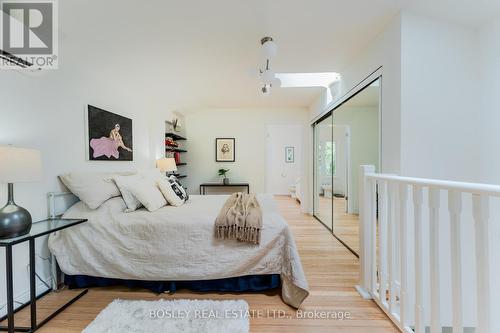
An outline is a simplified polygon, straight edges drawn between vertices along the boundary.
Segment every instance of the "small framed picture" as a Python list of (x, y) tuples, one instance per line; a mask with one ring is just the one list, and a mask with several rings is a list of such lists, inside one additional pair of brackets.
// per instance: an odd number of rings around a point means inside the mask
[(216, 147), (216, 162), (235, 162), (235, 138), (216, 138), (215, 149)]
[(288, 163), (294, 163), (294, 147), (285, 147), (285, 162)]

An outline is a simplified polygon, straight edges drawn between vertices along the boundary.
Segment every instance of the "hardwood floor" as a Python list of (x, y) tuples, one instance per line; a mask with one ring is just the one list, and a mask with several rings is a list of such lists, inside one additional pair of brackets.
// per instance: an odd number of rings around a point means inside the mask
[[(334, 197), (333, 200), (330, 198), (320, 197), (318, 201), (319, 205), (318, 210), (318, 218), (326, 223), (330, 228), (332, 223), (332, 210), (333, 212), (333, 226), (335, 235), (340, 238), (343, 242), (357, 253), (359, 253), (359, 217), (360, 216), (346, 213), (346, 209), (347, 201), (343, 198), (338, 198)], [(332, 202), (333, 202), (333, 211), (332, 208)]]
[[(185, 290), (180, 291), (172, 295), (163, 294), (159, 295), (143, 290), (131, 290), (122, 287), (104, 288), (93, 288), (83, 297), (60, 314), (38, 331), (48, 333), (79, 332), (87, 326), (108, 303), (117, 298), (128, 299), (155, 300), (160, 298), (171, 299), (244, 299), (249, 303), (251, 311), (261, 310), (265, 315), (259, 318), (250, 318), (251, 332), (289, 332), (320, 333), (325, 332), (360, 333), (365, 332), (374, 333), (399, 332), (373, 301), (361, 299), (354, 287), (358, 279), (358, 260), (343, 246), (313, 217), (300, 213), (299, 205), (289, 197), (276, 197), (281, 212), (290, 225), (296, 240), (310, 288), (310, 295), (300, 308), (310, 314), (314, 311), (349, 312), (352, 318), (343, 320), (325, 319), (297, 319), (295, 310), (284, 304), (277, 292), (259, 293), (195, 293)], [(73, 295), (74, 291), (67, 290), (57, 293), (51, 293), (38, 303), (39, 318)], [(29, 325), (29, 312), (23, 310), (16, 317), (16, 325)], [(273, 318), (272, 312), (282, 310), (293, 319)]]

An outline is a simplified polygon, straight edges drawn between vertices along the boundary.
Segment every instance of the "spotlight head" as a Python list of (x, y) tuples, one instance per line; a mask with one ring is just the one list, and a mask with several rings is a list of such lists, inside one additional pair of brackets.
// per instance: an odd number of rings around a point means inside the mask
[(266, 84), (262, 87), (261, 92), (265, 95), (269, 95), (271, 90), (271, 85)]

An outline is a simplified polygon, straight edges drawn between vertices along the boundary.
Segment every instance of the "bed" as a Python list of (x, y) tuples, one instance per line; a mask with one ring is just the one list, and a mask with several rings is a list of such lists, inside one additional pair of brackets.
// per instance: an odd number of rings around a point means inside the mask
[[(103, 281), (164, 282), (164, 288), (175, 289), (177, 283), (180, 288), (186, 287), (198, 290), (209, 290), (212, 285), (217, 290), (222, 283), (226, 291), (260, 290), (280, 284), (282, 301), (297, 309), (309, 293), (308, 286), (294, 239), (288, 225), (281, 216), (271, 195), (259, 194), (257, 198), (263, 212), (263, 225), (261, 243), (257, 245), (231, 240), (218, 240), (214, 238), (214, 221), (220, 209), (228, 197), (224, 195), (198, 196), (194, 195), (181, 207), (166, 206), (152, 213), (143, 208), (131, 213), (125, 213), (126, 206), (121, 196), (110, 199), (97, 209), (91, 210), (80, 200), (64, 213), (63, 218), (87, 218), (88, 222), (75, 227), (52, 234), (49, 238), (49, 248), (69, 283), (93, 281), (102, 285)], [(256, 288), (239, 289), (242, 283)]]

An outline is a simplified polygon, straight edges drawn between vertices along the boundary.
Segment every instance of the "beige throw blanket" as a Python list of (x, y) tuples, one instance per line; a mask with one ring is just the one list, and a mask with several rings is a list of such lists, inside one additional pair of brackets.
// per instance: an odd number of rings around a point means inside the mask
[(227, 200), (218, 215), (215, 222), (215, 237), (218, 239), (235, 239), (242, 241), (256, 244), (260, 244), (262, 224), (262, 212), (258, 202), (254, 194), (246, 194), (239, 192), (231, 195)]

